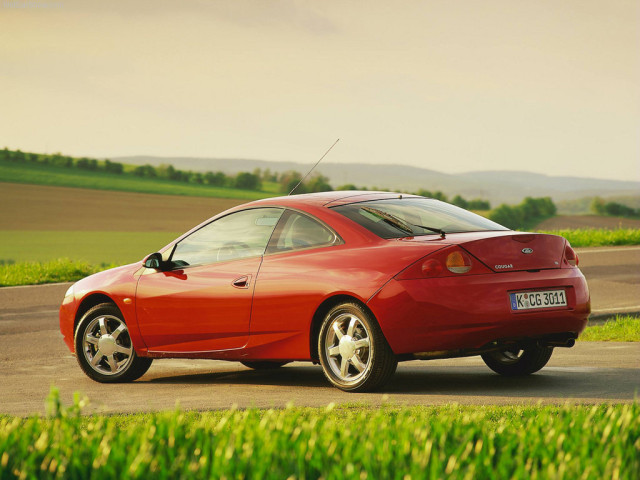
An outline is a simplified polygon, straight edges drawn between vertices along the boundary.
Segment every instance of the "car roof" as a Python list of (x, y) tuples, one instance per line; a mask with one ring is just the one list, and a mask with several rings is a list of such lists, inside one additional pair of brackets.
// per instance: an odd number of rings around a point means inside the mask
[(409, 198), (407, 197), (421, 198), (415, 195), (396, 192), (366, 191), (350, 190), (352, 191), (333, 191), (294, 195), (270, 198), (254, 201), (244, 206), (257, 206), (263, 204), (288, 206), (293, 208), (303, 206), (330, 207), (365, 201), (390, 199), (395, 198)]

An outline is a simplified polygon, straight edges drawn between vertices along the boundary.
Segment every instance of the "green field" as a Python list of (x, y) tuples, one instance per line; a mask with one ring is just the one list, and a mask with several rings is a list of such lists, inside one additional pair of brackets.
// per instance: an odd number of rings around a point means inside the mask
[(246, 479), (440, 479), (637, 479), (640, 468), (640, 404), (587, 406), (465, 407), (454, 405), (442, 407), (395, 407), (289, 408), (282, 410), (236, 410), (199, 413), (182, 411), (122, 416), (81, 416), (82, 400), (68, 409), (60, 408), (59, 398), (55, 392), (50, 398), (50, 418), (0, 416), (0, 478), (213, 478)]
[(618, 229), (614, 230), (602, 229), (549, 230), (547, 231), (540, 231), (540, 233), (546, 233), (565, 237), (573, 247), (617, 246), (626, 245), (636, 245), (640, 244), (640, 229), (630, 229)]
[(142, 178), (126, 175), (102, 172), (97, 173), (92, 171), (45, 165), (34, 163), (17, 163), (0, 160), (0, 179), (4, 182), (21, 183), (121, 191), (175, 195), (180, 195), (253, 200), (278, 195), (278, 184), (266, 182), (263, 186), (262, 192), (210, 186), (206, 185), (185, 183), (155, 178)]
[(126, 264), (142, 259), (146, 254), (156, 252), (184, 232), (110, 232), (92, 231), (19, 231), (11, 230), (1, 232), (2, 238), (0, 245), (0, 260), (18, 262), (33, 261), (44, 262), (62, 258), (67, 258), (77, 261), (83, 261), (98, 265), (103, 264)]

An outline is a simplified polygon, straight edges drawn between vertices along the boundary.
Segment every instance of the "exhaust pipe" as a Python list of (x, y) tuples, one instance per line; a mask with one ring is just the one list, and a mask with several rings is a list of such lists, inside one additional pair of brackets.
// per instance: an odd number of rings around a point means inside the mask
[(570, 348), (575, 345), (575, 337), (549, 337), (538, 341), (539, 346), (544, 347), (561, 347)]

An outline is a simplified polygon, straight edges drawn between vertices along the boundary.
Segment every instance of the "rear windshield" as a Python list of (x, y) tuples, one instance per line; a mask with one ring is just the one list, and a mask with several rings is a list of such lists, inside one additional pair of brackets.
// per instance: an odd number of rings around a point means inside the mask
[(386, 239), (425, 235), (439, 235), (441, 231), (445, 233), (455, 233), (479, 231), (509, 230), (504, 227), (483, 217), (458, 207), (435, 199), (417, 198), (398, 198), (363, 202), (331, 207), (337, 212), (354, 221), (379, 236)]

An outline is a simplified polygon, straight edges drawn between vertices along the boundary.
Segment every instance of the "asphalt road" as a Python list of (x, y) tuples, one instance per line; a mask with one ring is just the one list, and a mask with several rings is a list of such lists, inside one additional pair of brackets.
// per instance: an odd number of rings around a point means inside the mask
[(576, 249), (579, 259), (579, 266), (589, 283), (592, 305), (592, 316), (606, 315), (611, 313), (640, 312), (640, 246), (629, 246), (627, 247), (604, 247), (582, 248)]
[[(598, 343), (580, 342), (572, 349), (556, 349), (550, 363), (539, 373), (523, 379), (504, 378), (491, 372), (478, 357), (425, 362), (417, 361), (402, 363), (385, 393), (347, 394), (329, 386), (324, 378), (320, 367), (305, 363), (294, 363), (272, 372), (253, 371), (235, 363), (201, 360), (156, 360), (146, 375), (133, 384), (103, 385), (92, 381), (84, 375), (62, 341), (58, 328), (57, 307), (68, 284), (31, 287), (0, 288), (0, 413), (25, 414), (44, 411), (44, 400), (52, 384), (58, 387), (65, 403), (70, 403), (76, 390), (90, 398), (89, 412), (128, 412), (171, 409), (178, 403), (185, 409), (227, 408), (235, 404), (240, 407), (281, 407), (290, 402), (296, 405), (324, 406), (331, 402), (379, 404), (386, 402), (398, 404), (515, 404), (576, 402), (585, 403), (632, 401), (640, 392), (640, 343)], [(594, 312), (640, 311), (640, 247), (579, 250), (581, 266), (590, 283)]]

